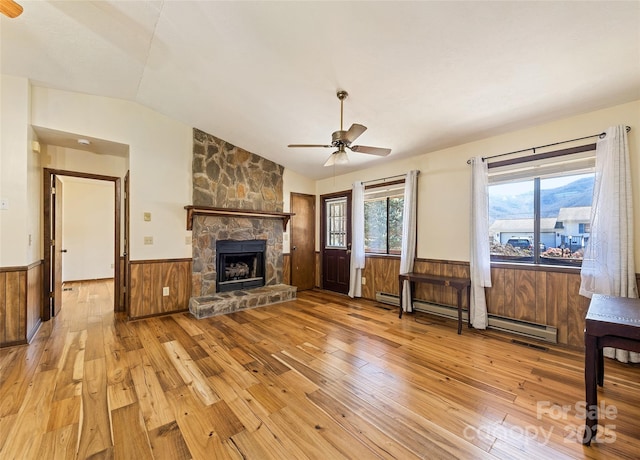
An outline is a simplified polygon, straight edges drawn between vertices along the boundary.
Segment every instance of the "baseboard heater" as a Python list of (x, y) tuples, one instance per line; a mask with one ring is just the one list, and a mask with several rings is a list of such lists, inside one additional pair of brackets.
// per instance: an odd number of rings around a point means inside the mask
[[(557, 328), (550, 326), (489, 314), (488, 321), (488, 327), (494, 329), (503, 331), (551, 343), (557, 343)], [(449, 306), (441, 305), (418, 300), (414, 300), (414, 310), (457, 320), (457, 308)], [(383, 292), (376, 292), (376, 300), (381, 303), (397, 306), (399, 306), (399, 296)], [(467, 312), (463, 311), (462, 315), (465, 322), (467, 321)]]

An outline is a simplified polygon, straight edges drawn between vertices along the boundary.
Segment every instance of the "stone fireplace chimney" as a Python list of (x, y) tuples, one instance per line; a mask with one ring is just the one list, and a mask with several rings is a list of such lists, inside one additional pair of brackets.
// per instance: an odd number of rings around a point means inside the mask
[(281, 220), (263, 217), (259, 214), (283, 213), (283, 167), (271, 161), (233, 145), (205, 132), (194, 128), (193, 159), (193, 208), (212, 208), (229, 211), (219, 215), (193, 215), (193, 244), (192, 303), (202, 303), (202, 297), (215, 296), (217, 275), (216, 242), (223, 240), (266, 240), (264, 281), (265, 287), (281, 285), (283, 276), (282, 264), (283, 260), (283, 224)]

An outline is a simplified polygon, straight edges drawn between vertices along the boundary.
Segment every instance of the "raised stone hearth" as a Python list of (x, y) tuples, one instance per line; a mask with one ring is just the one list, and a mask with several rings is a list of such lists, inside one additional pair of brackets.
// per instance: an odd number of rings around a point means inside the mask
[(198, 319), (249, 309), (292, 300), (296, 298), (296, 287), (282, 284), (278, 284), (247, 290), (239, 290), (227, 292), (220, 292), (209, 296), (195, 297), (191, 298), (189, 306), (190, 313)]

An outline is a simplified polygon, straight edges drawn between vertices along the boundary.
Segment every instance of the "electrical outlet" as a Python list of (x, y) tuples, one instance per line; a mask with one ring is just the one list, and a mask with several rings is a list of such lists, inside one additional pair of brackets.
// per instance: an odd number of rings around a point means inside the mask
[(192, 237), (190, 236), (185, 236), (185, 245), (191, 245), (192, 243)]
[(361, 279), (361, 283), (362, 285), (366, 285), (366, 277), (362, 276)]
[(170, 293), (169, 287), (163, 287), (163, 296), (169, 296), (169, 291)]
[(144, 239), (144, 244), (147, 245), (152, 245), (153, 243), (153, 237), (151, 236), (145, 236)]

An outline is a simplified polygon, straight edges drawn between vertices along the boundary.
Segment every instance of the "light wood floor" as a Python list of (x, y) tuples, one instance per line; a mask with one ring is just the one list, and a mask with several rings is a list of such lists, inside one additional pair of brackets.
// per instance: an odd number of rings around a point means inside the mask
[(545, 350), (511, 342), (512, 336), (465, 329), (459, 337), (454, 322), (419, 314), (397, 318), (397, 312), (368, 301), (353, 301), (345, 297), (317, 291), (301, 292), (295, 301), (199, 321), (185, 314), (128, 322), (111, 312), (113, 285), (107, 282), (76, 283), (65, 294), (63, 311), (54, 319), (43, 325), (32, 344), (0, 350), (0, 459), (96, 458), (148, 459), (225, 458), (245, 459), (496, 458), (637, 458), (640, 454), (640, 369), (608, 361), (601, 397), (607, 411), (605, 436), (588, 449), (578, 442), (583, 391), (583, 353), (552, 346)]

